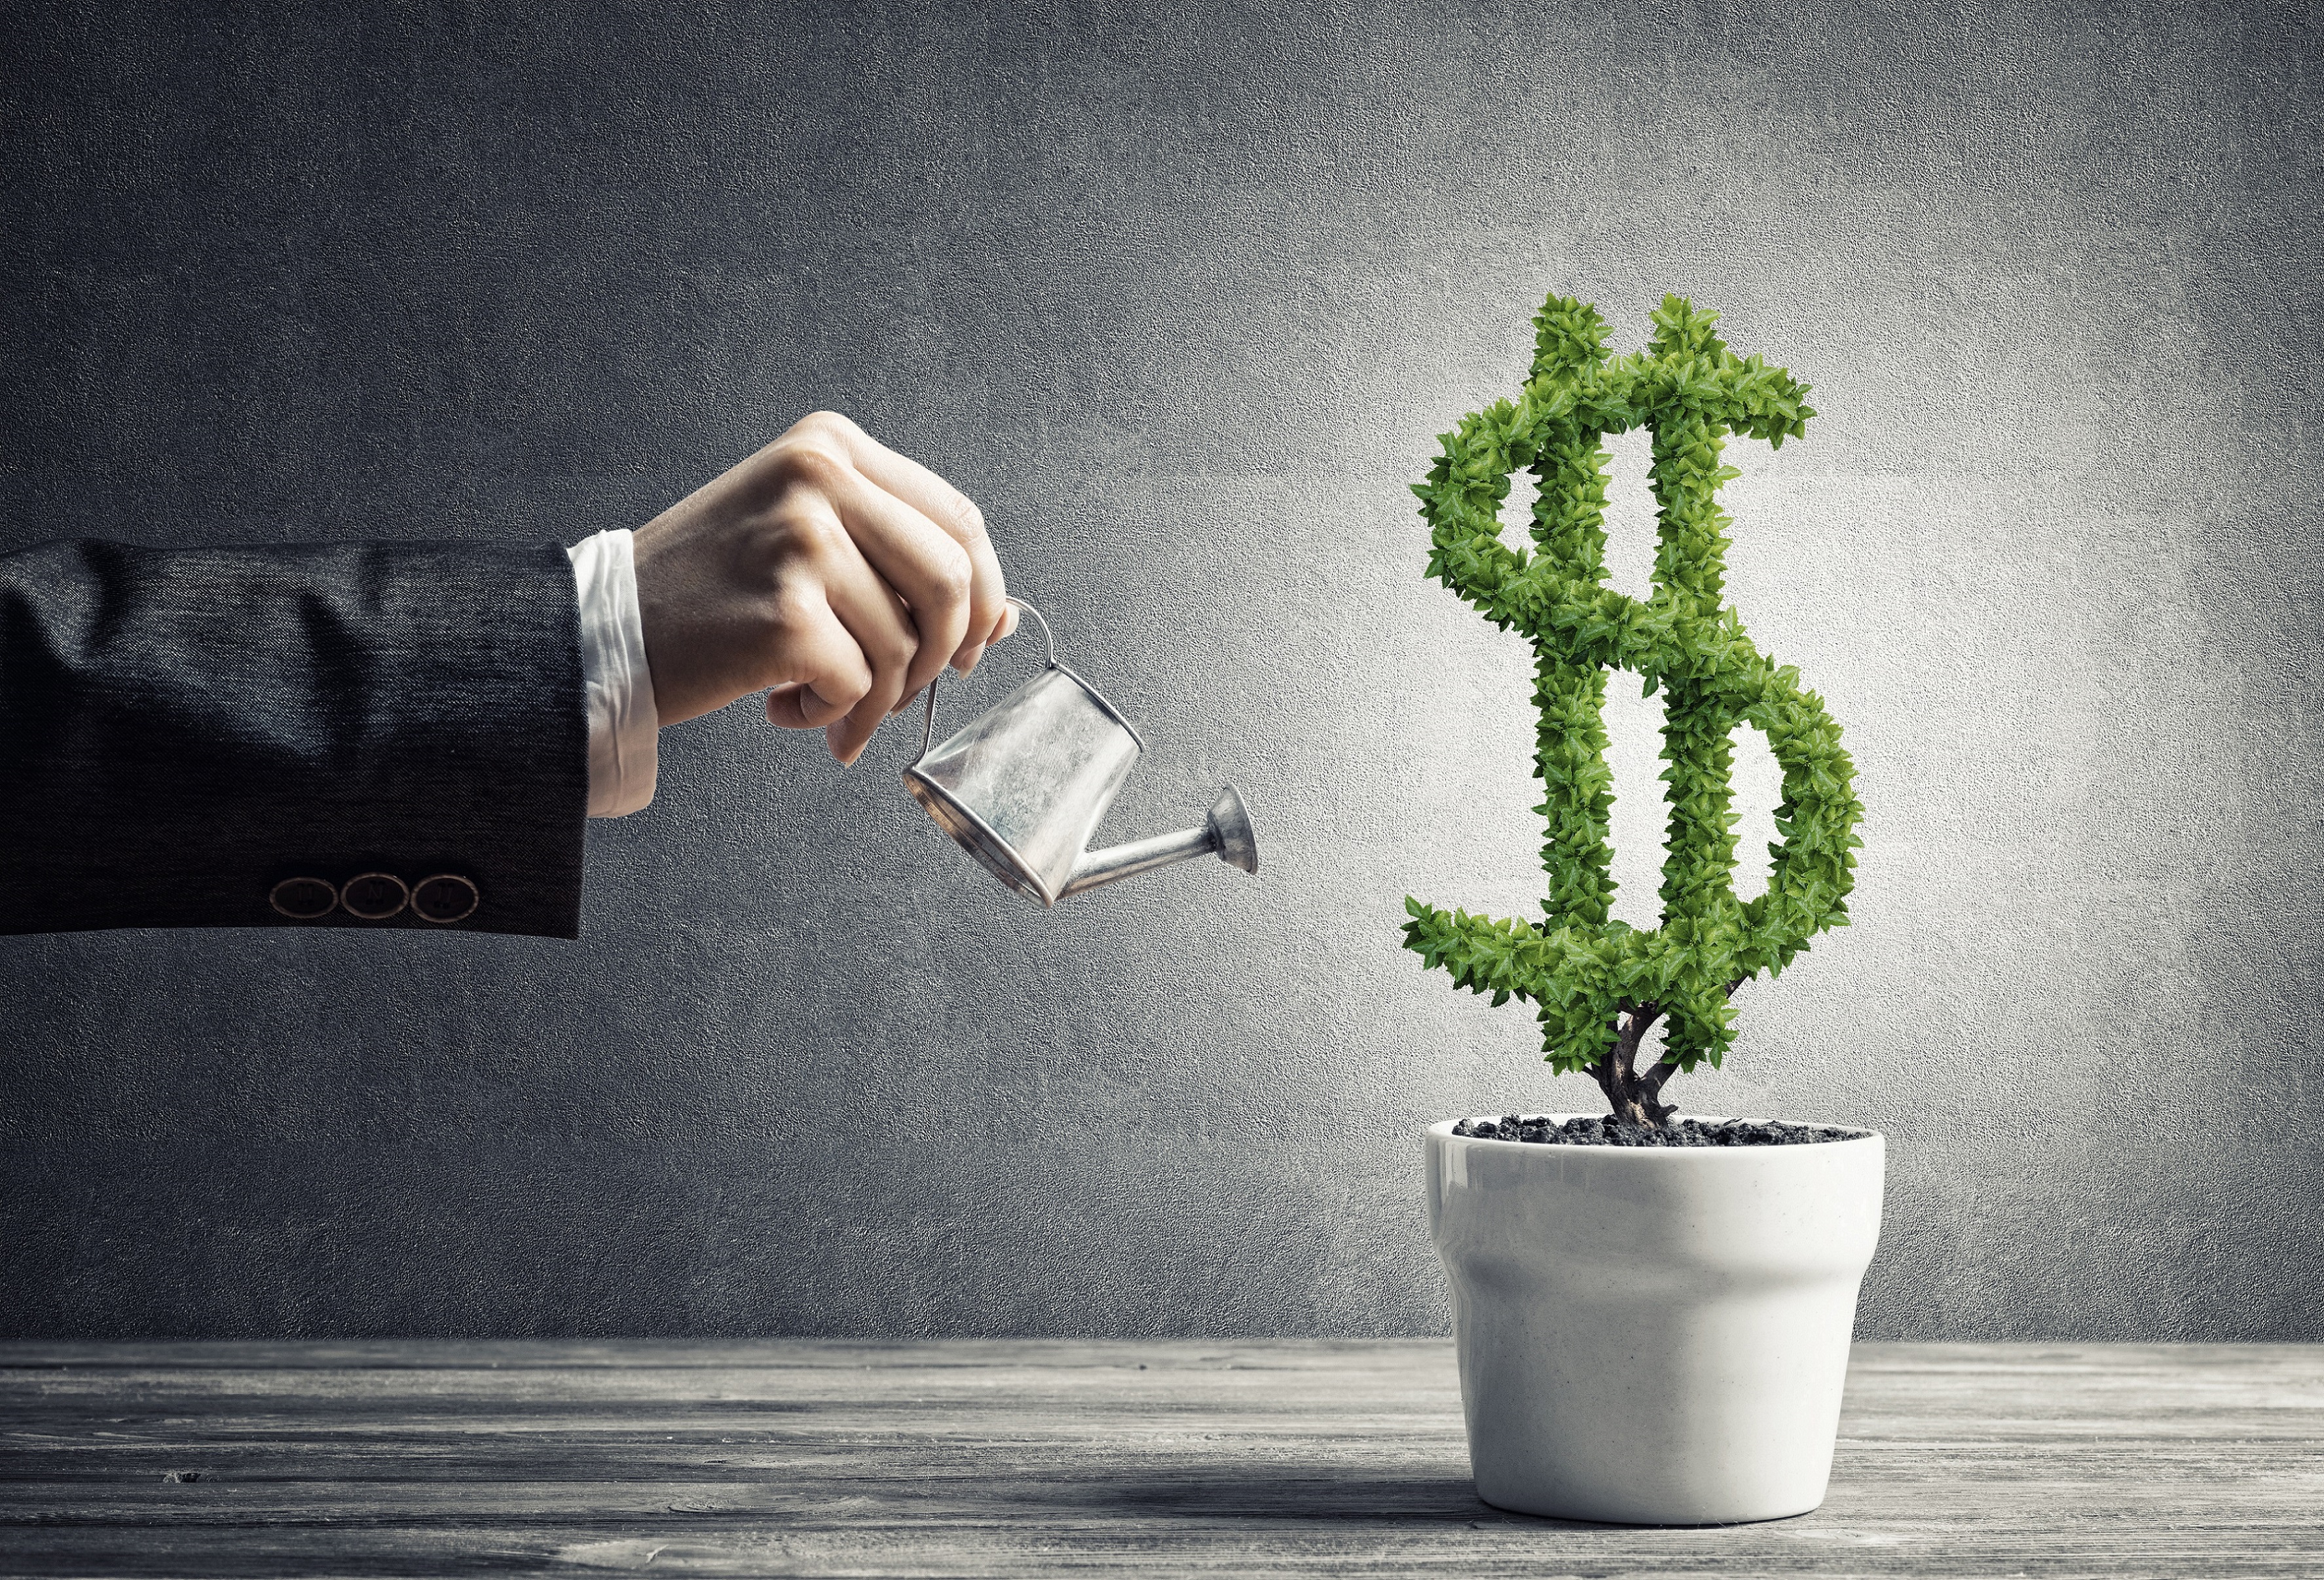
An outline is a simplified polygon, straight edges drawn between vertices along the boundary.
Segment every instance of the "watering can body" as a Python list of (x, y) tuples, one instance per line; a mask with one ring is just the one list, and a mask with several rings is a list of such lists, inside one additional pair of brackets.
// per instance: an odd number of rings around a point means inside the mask
[(1005, 883), (1047, 907), (1072, 894), (1177, 861), (1212, 853), (1249, 873), (1257, 871), (1256, 838), (1237, 790), (1225, 788), (1203, 827), (1092, 853), (1084, 847), (1144, 749), (1137, 731), (1087, 680), (1056, 661), (1053, 642), (1048, 669), (931, 750), (926, 744), (933, 725), (936, 685), (930, 682), (922, 756), (903, 772), (910, 792), (954, 840)]

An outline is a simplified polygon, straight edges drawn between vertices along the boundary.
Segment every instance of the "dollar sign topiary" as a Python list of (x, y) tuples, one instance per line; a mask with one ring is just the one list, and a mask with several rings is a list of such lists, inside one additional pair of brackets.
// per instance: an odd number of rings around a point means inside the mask
[[(1536, 356), (1522, 396), (1463, 418), (1416, 493), (1432, 533), (1428, 571), (1503, 629), (1521, 631), (1534, 644), (1539, 721), (1536, 774), (1545, 785), (1545, 921), (1499, 920), (1406, 901), (1406, 944), (1470, 990), (1535, 1003), (1548, 1061), (1559, 1074), (1588, 1070), (1622, 1122), (1658, 1125), (1672, 1115), (1659, 1095), (1671, 1074), (1720, 1062), (1734, 1039), (1732, 991), (1761, 970), (1778, 974), (1820, 930), (1844, 924), (1862, 812), (1837, 725), (1795, 671), (1763, 657), (1723, 600), (1725, 527), (1715, 490), (1738, 473), (1720, 463), (1724, 434), (1735, 431), (1781, 444), (1805, 432), (1807, 386), (1755, 356), (1738, 360), (1711, 329), (1718, 318), (1674, 295), (1663, 299), (1648, 353), (1610, 358), (1605, 323), (1592, 306), (1554, 296), (1536, 319)], [(1606, 670), (1639, 672), (1647, 695), (1664, 691), (1669, 814), (1659, 929), (1643, 932), (1609, 918), (1608, 818), (1612, 799), (1602, 716)], [(1652, 597), (1641, 603), (1605, 585), (1606, 456), (1601, 437), (1647, 426), (1660, 524)], [(1769, 888), (1747, 904), (1735, 899), (1730, 730), (1744, 721), (1763, 732), (1784, 774)], [(1517, 470), (1537, 478), (1529, 553), (1500, 542), (1499, 511)], [(1665, 1056), (1649, 1072), (1636, 1068), (1640, 1041), (1658, 1018), (1666, 1025)]]

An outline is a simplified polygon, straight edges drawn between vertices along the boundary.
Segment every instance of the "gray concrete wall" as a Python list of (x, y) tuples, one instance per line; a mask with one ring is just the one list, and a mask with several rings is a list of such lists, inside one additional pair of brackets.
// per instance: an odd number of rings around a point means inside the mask
[[(1446, 1322), (1421, 1211), (1417, 1131), (1458, 1112), (1595, 1105), (1582, 1081), (1546, 1078), (1528, 1017), (1456, 993), (1397, 947), (1403, 895), (1524, 915), (1538, 893), (1524, 651), (1430, 582), (1409, 483), (1459, 415), (1517, 387), (1545, 292), (1595, 300), (1633, 346), (1666, 288), (1724, 310), (1731, 339), (1812, 382), (1819, 415), (1802, 444), (1734, 446), (1732, 596), (1760, 646), (1801, 667), (1847, 728), (1870, 818), (1853, 926), (1747, 994), (1729, 1068), (1684, 1083), (1691, 1108), (1867, 1123), (1892, 1137), (1890, 1208), (1861, 1326), (1874, 1337), (2324, 1338), (2319, 879), (2324, 556), (2319, 539), (2318, 24), (2272, 6), (1413, 5), (758, 8), (11, 7), (0, 92), (5, 541), (91, 532), (160, 541), (580, 534), (640, 521), (817, 405), (845, 410), (982, 501), (1013, 577), (1152, 743), (1111, 827), (1177, 827), (1231, 776), (1261, 820), (1264, 875), (1190, 866), (1045, 915), (996, 889), (901, 794), (899, 730), (849, 773), (741, 707), (666, 735), (657, 804), (594, 831), (584, 942), (243, 931), (0, 940), (0, 1285), (9, 1334), (1416, 1334)], [(1652, 920), (1652, 716), (1618, 686), (1626, 914)], [(1641, 563), (1636, 454), (1624, 452), (1623, 575)]]

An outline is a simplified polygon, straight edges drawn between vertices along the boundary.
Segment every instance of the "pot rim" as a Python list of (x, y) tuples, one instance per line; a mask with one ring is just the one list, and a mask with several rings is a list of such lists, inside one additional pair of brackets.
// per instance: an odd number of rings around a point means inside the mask
[[(1499, 1121), (1505, 1113), (1462, 1115), (1427, 1124), (1425, 1136), (1483, 1146), (1508, 1147), (1533, 1152), (1555, 1152), (1559, 1155), (1598, 1154), (1679, 1157), (1732, 1157), (1739, 1154), (1758, 1155), (1847, 1146), (1868, 1141), (1885, 1141), (1884, 1133), (1876, 1130), (1817, 1121), (1756, 1119), (1748, 1123), (1780, 1123), (1848, 1132), (1841, 1140), (1794, 1145), (1738, 1148), (1720, 1147), (1600, 1147), (1556, 1148), (1554, 1144), (1452, 1134), (1453, 1125), (1486, 1116)], [(1599, 1113), (1529, 1113), (1519, 1110), (1519, 1118), (1536, 1117), (1560, 1123), (1574, 1117), (1604, 1118)], [(1673, 1118), (1692, 1119), (1712, 1123), (1729, 1122), (1738, 1116), (1682, 1113)]]

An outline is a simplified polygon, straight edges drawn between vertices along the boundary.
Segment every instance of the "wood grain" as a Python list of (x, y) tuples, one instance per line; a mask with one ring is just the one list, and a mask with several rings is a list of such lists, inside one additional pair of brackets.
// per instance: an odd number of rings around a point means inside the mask
[(2324, 1573), (2324, 1346), (1858, 1346), (1831, 1498), (1812, 1515), (1747, 1527), (1640, 1530), (1506, 1515), (1477, 1501), (1469, 1481), (1450, 1346), (1443, 1342), (635, 1343), (23, 1344), (0, 1345), (0, 1572), (47, 1575), (352, 1575), (621, 1571), (785, 1575), (1155, 1575), (2314, 1576)]

